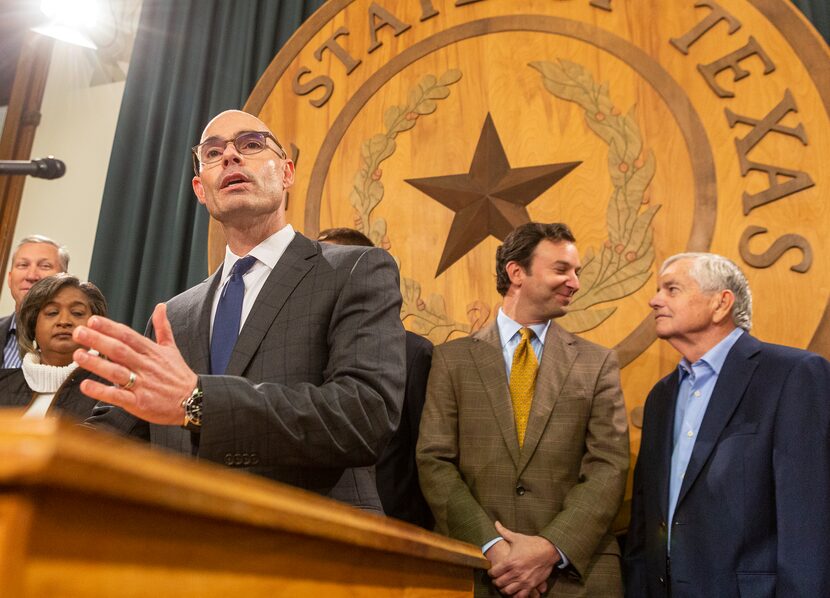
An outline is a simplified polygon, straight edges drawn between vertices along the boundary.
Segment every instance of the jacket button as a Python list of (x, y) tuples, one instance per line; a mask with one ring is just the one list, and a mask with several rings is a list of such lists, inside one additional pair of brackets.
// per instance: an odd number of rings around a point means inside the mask
[(259, 464), (259, 458), (257, 453), (251, 453), (250, 456), (250, 461), (251, 465), (255, 465)]
[(665, 581), (664, 577), (660, 576), (658, 579), (660, 584), (665, 585)]
[(243, 459), (243, 463), (242, 464), (246, 466), (250, 465), (251, 463), (250, 455), (247, 453), (243, 453), (242, 455)]
[(226, 453), (224, 457), (224, 463), (229, 466), (233, 464), (233, 455), (230, 453)]
[(234, 464), (237, 465), (242, 465), (243, 461), (243, 459), (242, 454), (238, 453), (237, 452), (234, 456)]
[(664, 529), (668, 526), (667, 525), (665, 521), (661, 521), (660, 523), (660, 527), (663, 529)]
[(522, 485), (517, 485), (515, 490), (517, 495), (522, 496), (525, 494), (526, 490)]

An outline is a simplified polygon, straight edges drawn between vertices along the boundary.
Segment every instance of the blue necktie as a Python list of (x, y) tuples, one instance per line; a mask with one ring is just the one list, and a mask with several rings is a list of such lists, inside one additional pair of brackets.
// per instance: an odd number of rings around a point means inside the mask
[(215, 315), (210, 349), (211, 367), (211, 374), (220, 375), (225, 373), (228, 364), (239, 333), (243, 300), (245, 290), (243, 276), (257, 260), (254, 256), (248, 255), (235, 263), (231, 271), (231, 275), (220, 298)]

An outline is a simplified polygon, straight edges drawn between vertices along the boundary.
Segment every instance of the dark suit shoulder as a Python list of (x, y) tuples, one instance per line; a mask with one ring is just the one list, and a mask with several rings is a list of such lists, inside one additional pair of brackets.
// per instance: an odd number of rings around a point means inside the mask
[[(742, 336), (735, 344), (727, 357), (727, 361), (738, 359), (750, 359), (757, 360), (762, 366), (763, 374), (774, 378), (783, 376), (797, 364), (815, 364), (822, 367), (830, 365), (825, 358), (815, 353), (803, 349), (760, 341), (747, 333)], [(665, 394), (668, 389), (676, 387), (677, 379), (677, 370), (675, 366), (670, 372), (657, 382), (649, 393), (649, 397)]]
[(825, 358), (815, 353), (803, 349), (760, 341), (748, 334), (744, 334), (738, 340), (728, 354), (726, 363), (734, 362), (745, 359), (755, 361), (760, 367), (759, 374), (766, 377), (779, 378), (785, 376), (796, 366), (806, 366), (827, 369), (830, 365)]
[[(220, 264), (218, 268), (205, 279), (201, 282), (173, 297), (166, 302), (169, 308), (177, 308), (179, 307), (188, 308), (193, 302), (202, 300), (206, 293), (209, 293), (211, 288), (214, 284), (218, 285), (219, 279), (221, 275), (223, 264)], [(299, 233), (295, 233), (294, 237), (286, 248), (283, 255), (288, 255), (304, 257), (315, 254), (318, 250), (318, 244)]]
[(388, 256), (388, 253), (381, 249), (372, 247), (362, 246), (356, 246), (338, 245), (330, 243), (320, 243), (314, 242), (318, 247), (319, 254), (324, 262), (328, 264), (334, 269), (346, 268), (351, 269), (365, 254), (377, 255), (384, 254)]
[(427, 353), (431, 356), (434, 347), (432, 342), (422, 336), (410, 331), (406, 331), (406, 351), (407, 355), (417, 355), (420, 353)]
[(795, 362), (805, 360), (814, 360), (827, 361), (822, 356), (807, 350), (788, 346), (758, 341), (760, 346), (760, 350), (765, 359), (782, 360), (788, 362)]

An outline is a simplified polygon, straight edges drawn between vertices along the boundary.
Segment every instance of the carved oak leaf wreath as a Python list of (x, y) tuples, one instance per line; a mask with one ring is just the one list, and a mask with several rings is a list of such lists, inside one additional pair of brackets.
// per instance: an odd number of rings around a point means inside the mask
[[(581, 287), (570, 306), (568, 314), (557, 321), (565, 328), (576, 333), (588, 331), (600, 325), (616, 311), (615, 306), (592, 309), (596, 305), (617, 300), (638, 291), (650, 277), (654, 257), (652, 220), (661, 205), (648, 205), (645, 193), (656, 171), (656, 162), (652, 150), (644, 151), (640, 130), (634, 118), (634, 107), (625, 115), (614, 107), (606, 85), (598, 84), (585, 68), (573, 62), (558, 60), (557, 62), (537, 61), (528, 64), (541, 74), (545, 88), (554, 96), (580, 105), (585, 112), (586, 125), (608, 145), (608, 172), (614, 188), (606, 212), (608, 236), (598, 254), (592, 246), (585, 252), (580, 279)], [(377, 245), (389, 249), (391, 244), (385, 219), (372, 219), (372, 213), (384, 197), (381, 163), (395, 153), (397, 135), (414, 127), (419, 117), (433, 113), (437, 107), (436, 101), (450, 96), (449, 86), (461, 79), (461, 71), (452, 68), (440, 76), (426, 75), (409, 91), (407, 104), (388, 107), (384, 114), (385, 133), (375, 134), (361, 145), (361, 166), (355, 176), (350, 201), (355, 211), (355, 227), (366, 235)], [(470, 333), (479, 329), (489, 318), (492, 309), (477, 298), (467, 306), (468, 324), (450, 318), (443, 295), (431, 294), (426, 303), (421, 297), (421, 285), (417, 280), (401, 276), (402, 300), (401, 319), (408, 320), (411, 329), (437, 343), (443, 342), (454, 332)]]
[(607, 85), (597, 84), (589, 72), (580, 65), (563, 59), (556, 62), (538, 61), (528, 64), (541, 73), (545, 88), (555, 97), (578, 104), (584, 109), (586, 125), (608, 145), (608, 172), (614, 188), (608, 204), (606, 216), (608, 236), (598, 255), (592, 246), (584, 253), (579, 289), (567, 312), (558, 322), (569, 331), (577, 333), (590, 330), (600, 325), (616, 311), (616, 306), (592, 309), (595, 305), (620, 299), (639, 290), (650, 277), (654, 257), (652, 220), (661, 205), (645, 206), (649, 203), (645, 193), (655, 173), (656, 163), (652, 150), (644, 151), (641, 133), (635, 120), (633, 106), (626, 115), (616, 109), (610, 98)]

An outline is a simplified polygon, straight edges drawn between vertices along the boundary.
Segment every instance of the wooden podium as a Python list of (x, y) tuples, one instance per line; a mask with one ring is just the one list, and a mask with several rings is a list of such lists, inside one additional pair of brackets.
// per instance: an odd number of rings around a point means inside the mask
[(370, 515), (320, 496), (210, 464), (152, 450), (137, 443), (58, 420), (22, 420), (17, 412), (0, 413), (0, 597), (70, 596), (200, 596), (428, 597), (472, 596), (474, 569), (488, 567), (478, 548), (386, 518)]

